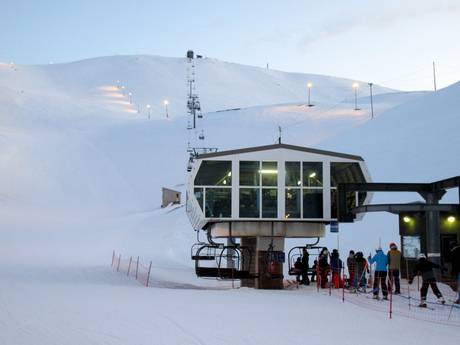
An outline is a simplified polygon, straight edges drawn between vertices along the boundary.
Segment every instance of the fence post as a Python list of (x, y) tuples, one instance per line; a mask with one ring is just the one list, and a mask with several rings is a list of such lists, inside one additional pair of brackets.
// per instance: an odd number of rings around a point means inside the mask
[(317, 263), (316, 267), (316, 271), (317, 275), (316, 273), (317, 285), (317, 292), (319, 292), (320, 288), (321, 281), (321, 277), (318, 263)]
[(332, 290), (332, 269), (329, 269), (329, 275), (328, 273), (329, 279), (329, 296), (331, 296)]
[(411, 298), (410, 293), (409, 274), (409, 270), (408, 261), (409, 260), (405, 259), (406, 265), (406, 279), (408, 294), (408, 303), (409, 311), (411, 308)]
[(113, 250), (112, 257), (112, 261), (111, 266), (113, 269), (115, 257), (115, 250)]
[(393, 291), (392, 293), (393, 287), (393, 273), (391, 269), (390, 271), (390, 276), (391, 274), (390, 283), (389, 291), (390, 295), (390, 305), (389, 314), (389, 318), (392, 319), (392, 301)]
[(342, 294), (342, 301), (345, 302), (345, 282), (346, 276), (344, 272), (345, 272), (345, 268), (343, 266), (342, 271), (342, 291), (343, 289)]
[(131, 255), (129, 262), (127, 274), (128, 278), (129, 277), (130, 269), (132, 261), (132, 257)]
[(151, 271), (152, 261), (150, 261), (148, 272), (147, 276), (146, 287), (148, 287), (149, 283), (150, 273)]
[(119, 271), (121, 259), (121, 254), (119, 254), (117, 268), (117, 273)]
[(136, 268), (135, 277), (137, 281), (138, 278), (138, 273), (139, 261), (139, 257), (138, 255), (136, 264)]
[(411, 285), (407, 284), (408, 290), (408, 305), (410, 311), (411, 308), (411, 299), (410, 290), (410, 286)]

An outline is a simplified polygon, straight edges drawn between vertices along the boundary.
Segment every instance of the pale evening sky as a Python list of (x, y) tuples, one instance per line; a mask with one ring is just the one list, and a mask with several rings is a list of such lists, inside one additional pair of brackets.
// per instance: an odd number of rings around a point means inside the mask
[(400, 89), (432, 89), (432, 60), (436, 61), (439, 86), (443, 87), (460, 80), (460, 0), (390, 0), (384, 1), (344, 0), (314, 1), (307, 0), (261, 1), (216, 1), (94, 0), (62, 1), (56, 0), (0, 0), (0, 61), (30, 64), (58, 63), (99, 56), (129, 54), (148, 54), (179, 57), (184, 55), (187, 49), (192, 49), (206, 56), (244, 64), (263, 66), (268, 62), (271, 68), (287, 71), (325, 74), (369, 81)]

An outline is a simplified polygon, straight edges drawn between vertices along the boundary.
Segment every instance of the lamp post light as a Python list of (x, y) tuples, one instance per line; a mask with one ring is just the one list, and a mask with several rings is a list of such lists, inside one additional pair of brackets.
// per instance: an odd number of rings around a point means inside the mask
[(169, 102), (168, 100), (164, 100), (163, 103), (165, 107), (165, 110), (166, 118), (169, 118), (168, 109)]
[(371, 111), (371, 116), (372, 120), (374, 118), (374, 114), (373, 99), (373, 83), (371, 82), (369, 83), (368, 83), (370, 90), (370, 95)]
[(355, 106), (354, 110), (356, 111), (361, 109), (358, 108), (357, 98), (359, 86), (359, 83), (356, 82), (352, 84), (353, 90), (354, 88), (355, 98)]
[(313, 85), (311, 82), (309, 82), (307, 83), (308, 93), (308, 106), (311, 107), (314, 105), (311, 102), (311, 89)]
[(147, 104), (146, 107), (148, 111), (148, 118), (150, 121), (151, 115), (151, 105), (149, 104)]

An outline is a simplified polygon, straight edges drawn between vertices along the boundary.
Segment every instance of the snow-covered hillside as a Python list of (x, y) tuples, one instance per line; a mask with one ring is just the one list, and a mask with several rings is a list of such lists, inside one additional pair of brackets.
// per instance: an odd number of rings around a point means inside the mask
[[(390, 324), (382, 315), (355, 307), (340, 309), (331, 301), (303, 289), (294, 294), (257, 291), (207, 291), (167, 289), (145, 289), (108, 271), (112, 249), (154, 262), (153, 279), (157, 287), (179, 286), (173, 284), (217, 285), (194, 278), (188, 251), (195, 238), (182, 208), (159, 209), (161, 186), (184, 189), (187, 139), (185, 108), (187, 63), (185, 59), (144, 56), (118, 56), (98, 58), (65, 64), (34, 66), (0, 64), (0, 275), (0, 344), (58, 344), (237, 343), (303, 343), (305, 338), (292, 335), (305, 332), (305, 322), (311, 325), (310, 336), (319, 343), (325, 334), (321, 319), (332, 316), (338, 323), (345, 322), (343, 333), (351, 332), (357, 319), (366, 325), (360, 332), (364, 338), (372, 338), (377, 328), (389, 337), (376, 340), (376, 345), (398, 340), (402, 331), (414, 328), (423, 336), (405, 339), (405, 343), (429, 344), (444, 336), (451, 340), (455, 331), (407, 320)], [(273, 143), (278, 136), (278, 125), (282, 126), (283, 142), (329, 149), (360, 155), (366, 159), (373, 179), (379, 181), (427, 181), (459, 174), (460, 164), (454, 158), (460, 124), (458, 117), (460, 83), (434, 93), (402, 93), (375, 85), (375, 119), (371, 121), (367, 83), (361, 83), (358, 104), (361, 110), (355, 111), (352, 81), (333, 77), (288, 73), (206, 59), (196, 61), (196, 80), (205, 116), (199, 124), (207, 138), (202, 144), (224, 149)], [(393, 215), (367, 215), (362, 223), (341, 227), (340, 244), (342, 253), (351, 248), (369, 251), (381, 237), (382, 243), (396, 240), (396, 221)], [(257, 307), (244, 314), (258, 319), (271, 313), (279, 316), (283, 332), (269, 335), (236, 318), (251, 302)], [(306, 107), (306, 82), (313, 82), (312, 97), (314, 107)], [(211, 332), (206, 321), (196, 319), (197, 311), (202, 309), (212, 322)], [(162, 102), (169, 99), (171, 119), (166, 119)], [(225, 337), (236, 329), (247, 335), (237, 339)], [(336, 246), (336, 236), (328, 236), (323, 242)], [(271, 318), (263, 324), (270, 328), (278, 327)], [(345, 337), (344, 344), (355, 344), (356, 338)], [(151, 105), (151, 120), (147, 119), (147, 104)], [(306, 320), (304, 309), (316, 315)], [(334, 336), (327, 335), (326, 343), (334, 342)], [(211, 307), (223, 304), (223, 309)]]

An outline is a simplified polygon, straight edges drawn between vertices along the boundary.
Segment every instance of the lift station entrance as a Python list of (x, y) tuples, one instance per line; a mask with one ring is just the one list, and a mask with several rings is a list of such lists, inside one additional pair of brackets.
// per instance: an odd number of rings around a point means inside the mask
[[(460, 243), (460, 176), (450, 178), (430, 183), (341, 183), (338, 187), (338, 221), (343, 222), (352, 222), (356, 219), (356, 215), (368, 212), (389, 212), (399, 215), (399, 233), (401, 237), (402, 257), (403, 261), (401, 266), (402, 274), (406, 277), (406, 270), (412, 271), (413, 266), (419, 253), (424, 253), (432, 261), (444, 268), (445, 275), (437, 277), (448, 283), (454, 283), (454, 278), (449, 276), (451, 262), (449, 253), (453, 243)], [(366, 192), (411, 192), (418, 193), (426, 202), (399, 204), (372, 204), (353, 206), (348, 203), (348, 196)], [(458, 203), (439, 203), (448, 189), (457, 189), (458, 195)]]
[[(196, 274), (200, 277), (223, 279), (240, 279), (243, 286), (267, 289), (281, 289), (283, 285), (283, 264), (286, 260), (285, 238), (306, 238), (306, 248), (314, 249), (320, 238), (325, 236), (325, 225), (337, 219), (337, 187), (343, 183), (371, 183), (365, 161), (358, 156), (284, 144), (280, 144), (209, 153), (196, 156), (192, 161), (187, 190), (187, 214), (194, 229), (197, 233), (198, 241), (192, 248), (191, 256), (195, 263)], [(369, 204), (371, 193), (359, 191), (348, 195), (346, 203), (352, 208)], [(206, 240), (202, 241), (199, 236), (200, 230), (206, 234)]]

